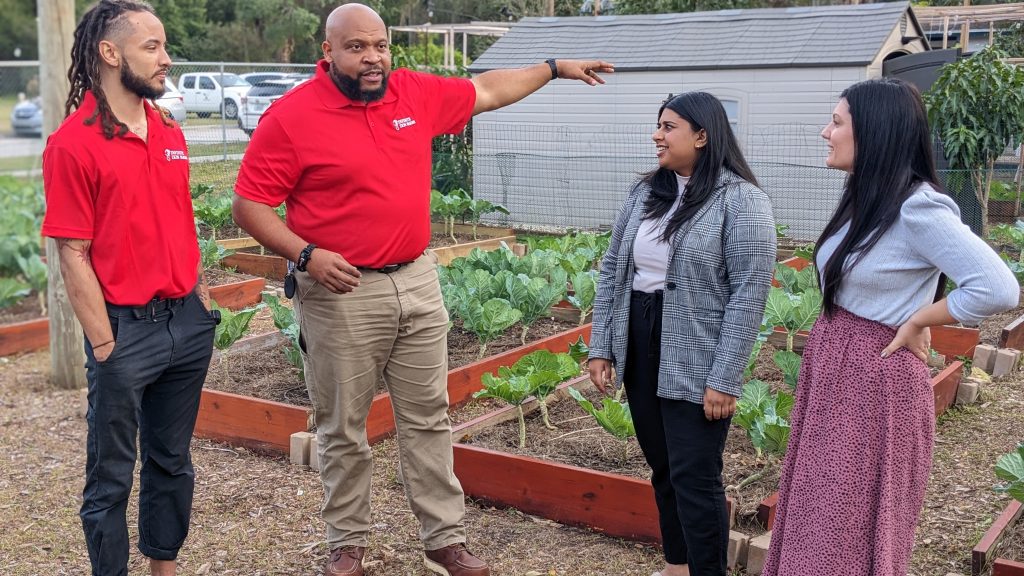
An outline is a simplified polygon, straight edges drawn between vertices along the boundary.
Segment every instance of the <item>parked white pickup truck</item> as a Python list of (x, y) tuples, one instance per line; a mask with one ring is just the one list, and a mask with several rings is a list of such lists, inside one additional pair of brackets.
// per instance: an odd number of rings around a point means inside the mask
[(187, 111), (196, 113), (199, 117), (207, 117), (212, 113), (218, 113), (227, 119), (236, 119), (241, 106), (242, 98), (250, 88), (250, 84), (236, 74), (226, 73), (188, 73), (181, 75), (178, 84), (178, 89), (184, 97), (184, 103)]

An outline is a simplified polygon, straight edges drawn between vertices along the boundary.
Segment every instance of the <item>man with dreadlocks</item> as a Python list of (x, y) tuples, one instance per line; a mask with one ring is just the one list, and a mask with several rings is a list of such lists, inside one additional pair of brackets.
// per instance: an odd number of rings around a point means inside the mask
[[(322, 510), (331, 552), (325, 574), (360, 576), (370, 528), (371, 453), (366, 436), (366, 419), (378, 383), (383, 380), (391, 393), (404, 483), (413, 512), (419, 521), (426, 567), (444, 576), (487, 576), (490, 568), (466, 549), (464, 492), (454, 474), (446, 380), (448, 315), (442, 302), (434, 254), (426, 249), (430, 238), (429, 204), (432, 137), (461, 132), (473, 115), (513, 104), (557, 78), (580, 80), (592, 86), (603, 82), (598, 73), (614, 71), (609, 62), (550, 59), (524, 68), (488, 71), (472, 79), (447, 78), (401, 69), (392, 71), (388, 31), (380, 16), (366, 5), (351, 3), (336, 8), (327, 18), (321, 59), (314, 78), (278, 99), (262, 117), (242, 164), (235, 190), (234, 220), (262, 244), (296, 262), (297, 271), (285, 285), (295, 288), (293, 300), (300, 326), (307, 387), (314, 407), (325, 499)], [(286, 202), (287, 224), (279, 219), (273, 208)]]
[(75, 32), (65, 121), (49, 138), (42, 158), (47, 207), (41, 234), (57, 239), (61, 271), (73, 309), (85, 332), (88, 388), (86, 479), (80, 513), (94, 576), (126, 575), (129, 549), (126, 511), (136, 460), (136, 434), (140, 439), (141, 462), (137, 548), (150, 559), (151, 574), (174, 575), (177, 555), (188, 533), (195, 475), (188, 450), (211, 353), (217, 314), (209, 312), (209, 294), (201, 272), (189, 188), (189, 167), (184, 136), (176, 124), (146, 100), (161, 96), (170, 65), (163, 26), (147, 3), (128, 0), (102, 0), (85, 13)]

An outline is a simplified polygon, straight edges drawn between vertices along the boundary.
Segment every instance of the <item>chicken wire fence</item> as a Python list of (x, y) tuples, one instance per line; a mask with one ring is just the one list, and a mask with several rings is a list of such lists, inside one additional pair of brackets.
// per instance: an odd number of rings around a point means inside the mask
[[(611, 117), (606, 124), (567, 124), (539, 122), (494, 122), (485, 114), (476, 117), (464, 134), (435, 138), (433, 149), (434, 188), (446, 192), (460, 187), (477, 197), (505, 206), (511, 214), (484, 217), (490, 223), (530, 230), (563, 231), (568, 229), (607, 230), (612, 224), (620, 204), (639, 177), (656, 166), (650, 124), (619, 124)], [(238, 81), (312, 75), (314, 65), (218, 63), (184, 63), (175, 63), (170, 77), (179, 90), (186, 115), (182, 127), (189, 146), (193, 182), (230, 192), (250, 136), (240, 127), (238, 116), (245, 113), (244, 88)], [(787, 227), (786, 234), (795, 241), (813, 240), (821, 232), (841, 194), (846, 175), (824, 166), (826, 150), (820, 135), (821, 126), (782, 124), (742, 128), (739, 137), (752, 171), (772, 201), (777, 223)], [(0, 62), (0, 173), (37, 174), (43, 143), (41, 135), (14, 136), (12, 125), (15, 106), (38, 95), (38, 63)], [(960, 207), (963, 220), (980, 232), (981, 210), (974, 193), (972, 171), (940, 171), (940, 179)], [(997, 164), (996, 180), (1002, 184), (1001, 199), (1010, 191), (1015, 199), (1018, 157)], [(990, 215), (996, 221), (1014, 221), (1019, 211), (1019, 201), (1008, 208), (1005, 202)], [(182, 84), (191, 77), (188, 89)]]

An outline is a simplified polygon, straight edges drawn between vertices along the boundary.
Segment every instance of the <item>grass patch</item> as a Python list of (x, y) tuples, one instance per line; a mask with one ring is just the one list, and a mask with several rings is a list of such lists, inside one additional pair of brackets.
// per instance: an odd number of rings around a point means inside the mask
[(225, 145), (222, 141), (215, 143), (200, 143), (190, 144), (188, 147), (190, 157), (195, 158), (209, 156), (220, 156), (226, 153), (229, 155), (244, 153), (249, 142), (229, 142)]
[(23, 157), (6, 157), (0, 158), (0, 173), (12, 171), (25, 171), (41, 168), (41, 160), (39, 156), (25, 156)]
[(240, 165), (240, 161), (236, 160), (228, 160), (226, 161), (194, 163), (190, 165), (190, 177), (191, 185), (202, 184), (206, 184), (222, 190), (233, 191)]
[(8, 95), (6, 96), (0, 96), (0, 133), (5, 134), (10, 134), (12, 130), (10, 119), (12, 111), (18, 101), (16, 96), (12, 95)]

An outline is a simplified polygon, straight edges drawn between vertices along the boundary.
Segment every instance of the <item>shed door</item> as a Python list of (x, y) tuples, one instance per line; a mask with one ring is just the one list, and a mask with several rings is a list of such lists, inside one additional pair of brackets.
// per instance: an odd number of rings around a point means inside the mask
[(922, 93), (928, 90), (938, 77), (940, 66), (958, 60), (960, 49), (949, 49), (947, 50), (935, 50), (901, 56), (883, 62), (883, 76), (899, 78), (915, 85)]

